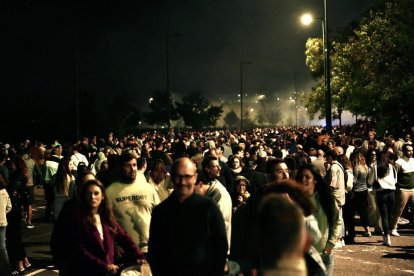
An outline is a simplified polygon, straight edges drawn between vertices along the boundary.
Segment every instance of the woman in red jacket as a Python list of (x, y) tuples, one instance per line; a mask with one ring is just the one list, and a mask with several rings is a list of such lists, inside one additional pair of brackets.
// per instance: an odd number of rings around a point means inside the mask
[(74, 263), (73, 267), (74, 271), (69, 275), (100, 275), (115, 274), (119, 272), (119, 267), (115, 264), (114, 257), (114, 252), (115, 242), (125, 250), (125, 256), (130, 257), (138, 263), (142, 264), (146, 259), (132, 240), (119, 225), (116, 221), (105, 195), (105, 190), (102, 184), (97, 180), (90, 180), (85, 183), (82, 189), (80, 200), (80, 209), (76, 212), (74, 224), (75, 229), (74, 256)]

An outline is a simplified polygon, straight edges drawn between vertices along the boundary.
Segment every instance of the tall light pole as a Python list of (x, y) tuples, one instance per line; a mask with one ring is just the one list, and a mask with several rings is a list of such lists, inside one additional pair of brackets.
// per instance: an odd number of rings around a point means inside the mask
[(166, 37), (166, 73), (167, 81), (166, 79), (167, 105), (167, 114), (168, 118), (167, 119), (168, 125), (168, 129), (172, 128), (171, 127), (171, 103), (172, 105), (171, 100), (172, 98), (170, 88), (170, 81), (169, 62), (169, 41), (171, 37), (178, 37), (182, 35), (180, 34), (167, 34)]
[(244, 61), (240, 63), (240, 114), (240, 130), (244, 129), (243, 128), (243, 65), (247, 64), (251, 64), (251, 61)]
[(326, 128), (329, 133), (332, 129), (332, 102), (330, 84), (330, 68), (329, 45), (328, 33), (327, 8), (327, 0), (324, 0), (324, 18), (313, 18), (310, 14), (306, 14), (301, 17), (302, 24), (307, 25), (311, 24), (314, 19), (318, 19), (322, 21), (323, 46), (324, 64), (324, 73), (325, 95), (325, 106), (326, 124)]

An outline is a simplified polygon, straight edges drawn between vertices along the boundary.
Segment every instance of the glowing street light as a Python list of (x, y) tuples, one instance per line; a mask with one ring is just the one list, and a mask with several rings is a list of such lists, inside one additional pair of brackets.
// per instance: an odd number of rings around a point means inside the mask
[(329, 133), (332, 128), (332, 120), (331, 109), (332, 101), (330, 85), (330, 70), (329, 47), (328, 33), (327, 10), (327, 0), (324, 0), (324, 18), (316, 18), (309, 14), (304, 14), (301, 18), (302, 24), (306, 25), (310, 25), (313, 21), (313, 19), (318, 19), (322, 21), (322, 31), (324, 59), (324, 72), (325, 94), (325, 106), (326, 124), (326, 128)]

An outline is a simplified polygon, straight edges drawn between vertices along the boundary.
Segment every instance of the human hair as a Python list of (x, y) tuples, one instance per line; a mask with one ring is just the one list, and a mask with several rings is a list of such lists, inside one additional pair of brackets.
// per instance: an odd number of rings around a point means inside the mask
[(302, 187), (295, 181), (290, 179), (286, 179), (278, 183), (269, 183), (263, 191), (263, 195), (270, 194), (286, 194), (295, 202), (300, 206), (305, 216), (308, 216), (312, 214), (313, 210), (312, 202), (310, 200), (306, 195)]
[(204, 173), (205, 171), (205, 170), (209, 165), (210, 167), (211, 162), (215, 160), (219, 161), (217, 160), (219, 159), (215, 156), (212, 156), (208, 155), (210, 156), (205, 156), (202, 162), (202, 169)]
[(301, 235), (303, 234), (304, 224), (303, 214), (297, 204), (281, 194), (268, 194), (262, 198), (259, 204), (258, 213), (258, 241), (261, 264), (265, 269), (276, 267), (278, 262), (283, 256), (284, 254), (289, 253), (296, 249), (301, 240)]
[(60, 194), (67, 194), (68, 192), (69, 185), (68, 181), (68, 177), (72, 177), (72, 174), (69, 167), (69, 163), (72, 161), (68, 158), (62, 158), (64, 159), (60, 160), (59, 165), (57, 171), (55, 175), (55, 181), (54, 185), (56, 188), (56, 192)]
[(402, 151), (404, 152), (405, 150), (406, 152), (408, 147), (413, 147), (413, 145), (411, 144), (405, 143), (407, 144), (403, 144), (402, 147)]
[(231, 168), (233, 164), (233, 162), (236, 158), (237, 159), (239, 160), (240, 166), (241, 167), (245, 166), (244, 165), (242, 158), (238, 157), (239, 156), (232, 155), (227, 163)]
[[(371, 148), (369, 149), (368, 150), (366, 156), (366, 163), (369, 165), (371, 165), (372, 161), (372, 153), (376, 153), (375, 154), (377, 157), (378, 155), (379, 154), (377, 150)], [(377, 159), (378, 161), (378, 158)]]
[(0, 190), (5, 189), (7, 187), (6, 182), (2, 175), (0, 173)]
[(92, 186), (96, 186), (100, 188), (102, 195), (102, 199), (101, 203), (98, 208), (98, 213), (101, 217), (101, 221), (108, 224), (110, 231), (115, 233), (116, 229), (116, 220), (109, 202), (106, 195), (105, 189), (102, 183), (98, 179), (94, 179), (86, 182), (83, 186), (81, 192), (80, 203), (82, 214), (86, 215), (86, 219), (89, 224), (94, 225), (96, 221), (89, 204), (87, 197), (87, 193), (88, 187)]
[(274, 158), (276, 159), (272, 159), (267, 162), (266, 167), (266, 173), (269, 174), (273, 174), (274, 170), (277, 165), (281, 163), (285, 163), (285, 160), (281, 158)]
[(384, 178), (388, 173), (389, 169), (389, 156), (388, 152), (382, 152), (378, 155), (377, 160), (377, 173), (378, 179)]
[(137, 159), (137, 157), (134, 153), (130, 152), (126, 152), (126, 153), (121, 154), (119, 158), (119, 164), (121, 167), (126, 163), (132, 160), (133, 159)]
[(167, 174), (167, 172), (164, 161), (161, 159), (157, 159), (154, 163), (153, 167), (150, 173), (150, 177), (153, 179), (156, 184), (158, 184), (166, 178)]
[(15, 165), (16, 169), (14, 172), (11, 172), (10, 177), (10, 182), (21, 181), (22, 181), (24, 185), (28, 183), (29, 179), (29, 173), (28, 168), (25, 162), (22, 157), (16, 155), (11, 158), (10, 161), (11, 162)]
[(145, 166), (147, 165), (147, 163), (146, 158), (142, 157), (141, 157), (137, 159), (137, 169), (140, 170)]
[(320, 200), (320, 203), (327, 216), (328, 221), (329, 225), (333, 224), (334, 213), (334, 209), (333, 207), (335, 203), (334, 199), (329, 187), (314, 165), (310, 164), (303, 164), (299, 169), (296, 176), (296, 182), (301, 183), (303, 178), (303, 174), (305, 170), (309, 170), (312, 174), (314, 178), (315, 184), (315, 192), (318, 192)]

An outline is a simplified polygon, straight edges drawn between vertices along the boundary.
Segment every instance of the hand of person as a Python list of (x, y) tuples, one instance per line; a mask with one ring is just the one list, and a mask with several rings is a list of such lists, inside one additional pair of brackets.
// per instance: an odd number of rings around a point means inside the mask
[(142, 265), (147, 263), (148, 262), (144, 259), (138, 259), (137, 262), (139, 265)]
[(326, 247), (325, 248), (323, 252), (325, 254), (331, 254), (332, 252), (332, 248)]
[(117, 265), (113, 264), (108, 264), (106, 267), (107, 272), (111, 274), (116, 274), (118, 271), (119, 267)]

